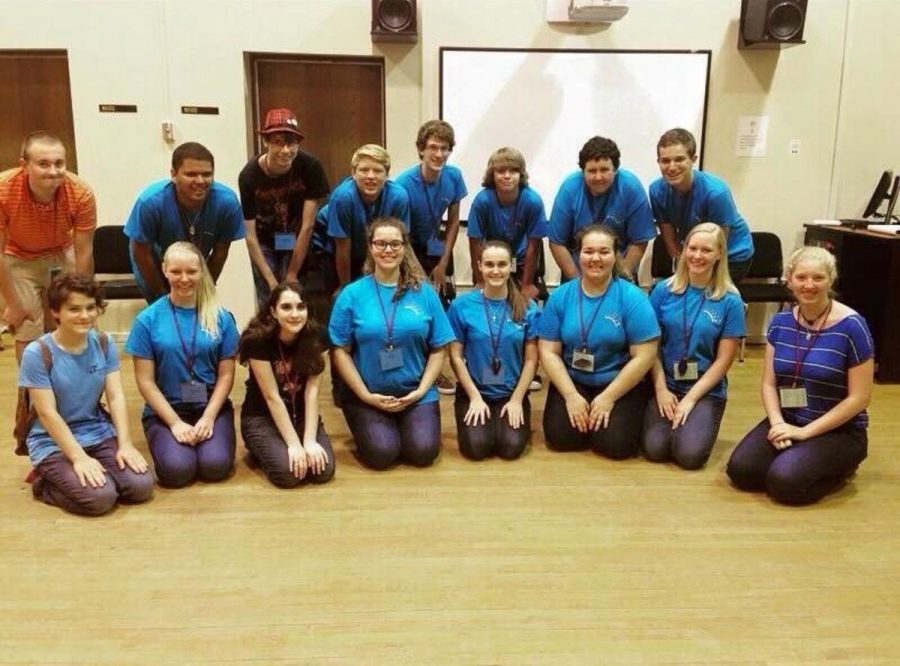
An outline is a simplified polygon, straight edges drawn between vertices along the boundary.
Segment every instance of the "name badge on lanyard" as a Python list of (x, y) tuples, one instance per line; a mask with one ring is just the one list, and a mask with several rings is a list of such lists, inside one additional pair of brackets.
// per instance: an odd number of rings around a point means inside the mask
[(289, 251), (293, 250), (296, 244), (296, 236), (289, 232), (276, 232), (274, 235), (274, 249), (278, 251)]
[(515, 257), (512, 257), (510, 261), (510, 272), (514, 274), (517, 272), (517, 261)]
[(399, 368), (403, 366), (403, 360), (402, 349), (390, 346), (379, 351), (380, 369), (383, 371), (387, 371)]
[(595, 362), (594, 354), (590, 352), (587, 348), (580, 350), (574, 350), (572, 358), (572, 367), (578, 370), (590, 373), (594, 372)]
[(207, 403), (207, 388), (205, 384), (192, 379), (186, 382), (182, 382), (180, 385), (181, 401), (188, 403)]
[(684, 381), (697, 380), (699, 376), (698, 365), (698, 361), (689, 359), (683, 359), (673, 364), (673, 375), (675, 380)]
[(793, 388), (779, 388), (779, 396), (781, 407), (786, 408), (804, 408), (808, 406), (807, 393), (805, 388), (801, 387)]
[(607, 295), (612, 289), (615, 281), (611, 279), (606, 290), (600, 298), (588, 322), (585, 324), (583, 309), (584, 293), (582, 284), (579, 280), (578, 291), (578, 308), (581, 339), (581, 347), (574, 349), (571, 364), (573, 368), (583, 372), (593, 373), (595, 368), (595, 356), (588, 346), (588, 336), (601, 309)]

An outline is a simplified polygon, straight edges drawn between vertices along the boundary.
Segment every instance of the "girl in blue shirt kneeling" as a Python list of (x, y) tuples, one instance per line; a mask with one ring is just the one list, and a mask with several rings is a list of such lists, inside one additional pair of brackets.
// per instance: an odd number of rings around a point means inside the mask
[(645, 377), (655, 361), (660, 330), (651, 305), (641, 289), (625, 279), (617, 244), (617, 235), (609, 226), (592, 224), (582, 229), (576, 237), (581, 277), (565, 283), (552, 293), (541, 316), (539, 349), (541, 363), (551, 380), (544, 412), (543, 426), (548, 448), (561, 451), (590, 450), (613, 459), (623, 459), (637, 455), (642, 431), (642, 421), (648, 393)]
[(182, 487), (197, 479), (213, 482), (225, 479), (234, 468), (235, 434), (233, 410), (229, 397), (233, 384), (238, 341), (238, 334), (233, 315), (216, 304), (214, 284), (199, 249), (189, 242), (179, 241), (169, 246), (163, 258), (163, 271), (171, 292), (142, 310), (137, 317), (126, 344), (126, 351), (133, 355), (136, 382), (145, 402), (143, 424), (159, 483), (167, 487)]
[(355, 441), (359, 459), (371, 469), (384, 470), (398, 462), (421, 466), (431, 465), (439, 453), (441, 439), (439, 397), (434, 383), (440, 372), (446, 353), (446, 346), (455, 339), (437, 294), (429, 284), (412, 252), (404, 223), (394, 218), (379, 218), (372, 222), (367, 231), (366, 275), (342, 289), (334, 305), (329, 325), (329, 334), (332, 346), (332, 366), (346, 385), (336, 384), (337, 397)]
[(644, 419), (643, 453), (647, 459), (656, 462), (673, 461), (684, 469), (700, 469), (706, 464), (716, 440), (726, 405), (727, 385), (726, 373), (732, 364), (745, 331), (744, 305), (729, 276), (725, 237), (721, 227), (712, 223), (702, 223), (689, 230), (673, 277), (657, 284), (651, 293), (650, 300), (661, 327), (662, 339), (659, 355), (651, 371), (655, 396), (649, 400)]
[(481, 460), (494, 454), (506, 460), (518, 458), (529, 442), (531, 409), (527, 393), (537, 365), (537, 333), (538, 309), (534, 302), (526, 300), (513, 281), (511, 274), (512, 255), (509, 246), (501, 241), (488, 241), (484, 246), (477, 266), (483, 288), (458, 297), (451, 305), (448, 316), (457, 340), (450, 345), (451, 363), (459, 380), (456, 396), (455, 412), (460, 452), (469, 459)]

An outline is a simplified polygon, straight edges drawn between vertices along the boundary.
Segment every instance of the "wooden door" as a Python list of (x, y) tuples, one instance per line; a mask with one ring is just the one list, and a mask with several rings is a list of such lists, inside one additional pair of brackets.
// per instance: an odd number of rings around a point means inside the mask
[(0, 50), (0, 98), (3, 108), (0, 114), (0, 170), (4, 170), (18, 165), (22, 140), (33, 131), (44, 130), (60, 137), (66, 146), (68, 169), (77, 173), (77, 159), (67, 56), (66, 51), (30, 51)]
[(385, 144), (385, 95), (384, 62), (382, 58), (346, 57), (302, 55), (248, 54), (248, 68), (251, 90), (252, 137), (250, 143), (254, 152), (262, 151), (262, 139), (256, 134), (268, 109), (282, 107), (290, 108), (297, 114), (300, 128), (306, 137), (301, 145), (303, 149), (314, 154), (322, 161), (332, 189), (348, 174), (352, 153), (363, 143)]

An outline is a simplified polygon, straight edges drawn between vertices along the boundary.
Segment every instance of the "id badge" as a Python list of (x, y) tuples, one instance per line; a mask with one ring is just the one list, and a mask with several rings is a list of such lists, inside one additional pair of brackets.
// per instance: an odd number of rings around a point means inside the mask
[(495, 371), (495, 367), (488, 365), (483, 368), (481, 379), (482, 385), (505, 385), (505, 367), (496, 367), (496, 373)]
[(695, 360), (688, 360), (684, 359), (673, 363), (673, 375), (675, 380), (685, 381), (692, 380), (697, 380), (699, 375), (698, 366), (698, 362)]
[(442, 257), (444, 252), (444, 241), (438, 238), (431, 237), (427, 243), (427, 255), (433, 257)]
[(191, 403), (207, 403), (207, 389), (206, 384), (192, 380), (180, 383), (182, 402)]
[(805, 388), (779, 388), (779, 394), (780, 402), (782, 408), (804, 408), (808, 406), (807, 397), (807, 393)]
[(572, 363), (572, 367), (581, 371), (591, 373), (594, 371), (594, 355), (586, 350), (575, 350), (573, 354)]
[(278, 251), (288, 251), (293, 250), (296, 244), (296, 237), (294, 234), (287, 232), (276, 232), (274, 235), (274, 249)]
[(403, 365), (403, 360), (402, 349), (398, 348), (386, 349), (381, 350), (379, 353), (380, 363), (380, 369), (383, 371), (387, 371), (402, 367)]
[(510, 263), (510, 272), (514, 275), (517, 271), (517, 261), (515, 257), (512, 257)]

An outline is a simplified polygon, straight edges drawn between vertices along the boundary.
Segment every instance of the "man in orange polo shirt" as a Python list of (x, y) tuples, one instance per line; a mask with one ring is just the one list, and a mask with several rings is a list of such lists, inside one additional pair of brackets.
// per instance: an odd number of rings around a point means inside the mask
[(43, 131), (28, 134), (23, 143), (19, 167), (0, 173), (0, 245), (3, 257), (0, 261), (0, 293), (5, 304), (2, 316), (15, 331), (16, 357), (19, 362), (26, 345), (53, 327), (49, 314), (45, 312), (45, 295), (52, 273), (58, 269), (93, 274), (92, 241), (97, 222), (96, 205), (92, 190), (84, 181), (66, 170), (66, 149), (59, 138)]

